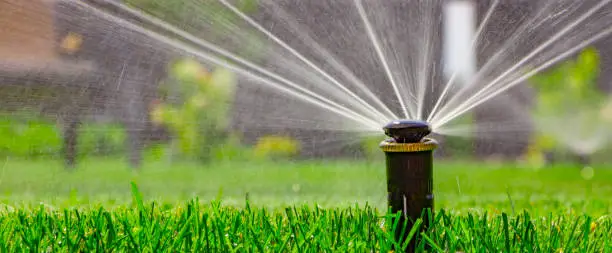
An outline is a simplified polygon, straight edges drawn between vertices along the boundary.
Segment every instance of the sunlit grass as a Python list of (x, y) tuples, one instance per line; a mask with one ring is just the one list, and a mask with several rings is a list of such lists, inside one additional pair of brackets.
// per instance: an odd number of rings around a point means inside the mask
[[(130, 171), (121, 159), (92, 159), (84, 161), (78, 170), (71, 172), (63, 171), (60, 161), (31, 161), (6, 159), (1, 169), (0, 189), (3, 206), (0, 218), (0, 236), (0, 252), (38, 251), (57, 252), (93, 251), (166, 252), (186, 251), (205, 252), (323, 252), (387, 252), (395, 246), (402, 247), (393, 238), (394, 225), (385, 214), (385, 171), (383, 162), (341, 161), (222, 162), (206, 166), (187, 163), (147, 162), (140, 172)], [(413, 231), (417, 247), (448, 252), (518, 251), (537, 252), (604, 252), (612, 250), (612, 239), (607, 235), (612, 229), (612, 221), (608, 215), (612, 209), (612, 169), (596, 166), (586, 179), (581, 168), (569, 165), (537, 170), (509, 164), (447, 161), (437, 161), (435, 168), (436, 206), (431, 227), (422, 234)]]
[[(5, 252), (42, 251), (53, 252), (227, 252), (390, 252), (394, 247), (399, 251), (407, 245), (394, 240), (394, 231), (401, 228), (386, 216), (381, 216), (374, 210), (368, 207), (323, 209), (309, 206), (270, 210), (247, 206), (243, 208), (224, 207), (215, 202), (209, 205), (200, 205), (195, 201), (179, 206), (169, 206), (149, 205), (136, 198), (134, 205), (110, 210), (102, 208), (83, 210), (76, 209), (48, 210), (44, 206), (31, 210), (20, 209), (0, 216), (0, 251)], [(608, 235), (612, 228), (612, 219), (606, 216), (598, 217), (570, 214), (552, 216), (534, 217), (525, 211), (514, 217), (504, 214), (456, 215), (440, 210), (432, 215), (432, 223), (426, 231), (420, 233), (417, 226), (408, 232), (420, 253), (425, 247), (435, 252), (605, 252), (612, 250), (612, 238)]]
[[(385, 171), (383, 162), (342, 161), (258, 162), (224, 162), (205, 166), (186, 163), (175, 163), (171, 165), (164, 161), (147, 162), (140, 172), (131, 172), (121, 159), (94, 159), (85, 161), (75, 172), (65, 172), (60, 161), (44, 161), (5, 160), (0, 172), (0, 196), (2, 203), (12, 206), (37, 205), (41, 202), (56, 207), (72, 207), (76, 205), (99, 205), (112, 206), (131, 203), (130, 181), (137, 182), (147, 201), (152, 200), (170, 204), (181, 203), (196, 196), (205, 203), (218, 198), (226, 205), (244, 206), (245, 199), (249, 199), (253, 205), (271, 208), (305, 204), (327, 207), (344, 207), (356, 204), (363, 206), (367, 204), (385, 211)], [(454, 212), (481, 211), (517, 213), (525, 209), (536, 215), (544, 215), (552, 211), (584, 213), (599, 215), (610, 213), (612, 204), (612, 167), (595, 167), (592, 178), (584, 179), (580, 167), (569, 165), (537, 170), (509, 164), (439, 161), (435, 165), (435, 182), (436, 208), (446, 208)]]

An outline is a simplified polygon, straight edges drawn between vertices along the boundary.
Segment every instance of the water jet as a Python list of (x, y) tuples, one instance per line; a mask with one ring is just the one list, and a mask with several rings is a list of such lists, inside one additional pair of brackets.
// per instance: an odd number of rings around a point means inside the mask
[[(433, 209), (434, 202), (433, 187), (433, 152), (438, 144), (435, 140), (425, 137), (431, 133), (431, 127), (426, 122), (410, 120), (398, 120), (391, 122), (384, 126), (385, 134), (391, 138), (381, 142), (380, 147), (385, 152), (386, 162), (388, 205), (393, 214), (401, 212), (399, 224), (407, 224), (404, 234), (399, 227), (396, 231), (396, 240), (401, 243), (405, 242), (406, 237), (418, 218), (423, 218), (422, 229), (426, 229), (429, 223), (427, 211)], [(414, 252), (415, 243), (412, 239), (405, 252)]]

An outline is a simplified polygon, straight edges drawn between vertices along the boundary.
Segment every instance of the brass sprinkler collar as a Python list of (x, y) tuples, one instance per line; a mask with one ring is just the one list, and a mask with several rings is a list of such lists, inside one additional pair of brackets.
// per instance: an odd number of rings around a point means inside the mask
[(438, 142), (433, 139), (427, 138), (422, 138), (421, 142), (415, 143), (401, 143), (395, 142), (392, 138), (381, 142), (379, 146), (385, 152), (416, 152), (431, 151), (437, 148)]

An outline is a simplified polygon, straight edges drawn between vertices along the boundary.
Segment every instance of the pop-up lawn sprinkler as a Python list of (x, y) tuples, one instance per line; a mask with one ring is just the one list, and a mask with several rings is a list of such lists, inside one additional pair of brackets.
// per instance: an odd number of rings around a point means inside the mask
[[(385, 134), (391, 138), (383, 141), (380, 145), (386, 156), (386, 167), (387, 181), (388, 203), (393, 213), (401, 212), (401, 217), (398, 224), (403, 225), (407, 219), (407, 226), (402, 239), (401, 228), (396, 229), (396, 240), (402, 244), (417, 219), (423, 218), (422, 228), (426, 228), (429, 223), (426, 211), (433, 209), (434, 202), (433, 189), (433, 151), (437, 146), (437, 141), (424, 137), (431, 133), (431, 128), (427, 123), (419, 121), (399, 120), (387, 124), (384, 128)], [(405, 252), (414, 252), (414, 238)]]

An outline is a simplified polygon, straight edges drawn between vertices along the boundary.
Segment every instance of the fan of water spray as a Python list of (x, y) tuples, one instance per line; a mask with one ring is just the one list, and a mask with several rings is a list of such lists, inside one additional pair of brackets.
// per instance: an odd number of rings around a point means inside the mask
[[(501, 1), (486, 1), (477, 5), (464, 1), (421, 0), (391, 1), (346, 0), (342, 1), (289, 1), (261, 0), (253, 3), (249, 12), (238, 2), (227, 0), (187, 0), (165, 5), (161, 10), (151, 11), (151, 1), (130, 1), (126, 3), (104, 0), (54, 0), (44, 3), (71, 7), (55, 8), (55, 16), (69, 26), (80, 27), (83, 43), (93, 40), (101, 47), (81, 48), (82, 54), (90, 58), (110, 56), (105, 64), (115, 69), (113, 79), (87, 84), (101, 90), (93, 96), (102, 94), (115, 100), (97, 100), (105, 107), (141, 97), (154, 96), (156, 83), (143, 72), (133, 71), (140, 66), (180, 56), (192, 57), (212, 67), (222, 67), (239, 74), (240, 82), (233, 104), (234, 124), (243, 130), (280, 131), (295, 129), (323, 131), (340, 131), (362, 135), (379, 134), (383, 125), (400, 118), (427, 122), (435, 134), (464, 135), (467, 131), (453, 121), (485, 103), (492, 103), (512, 93), (513, 89), (534, 75), (573, 55), (580, 50), (612, 33), (612, 4), (610, 0), (584, 0), (533, 1), (511, 4)], [(461, 3), (454, 8), (467, 10), (467, 23), (452, 25), (452, 14), (444, 15), (447, 2)], [(498, 132), (527, 130), (497, 121), (481, 129)], [(123, 120), (133, 114), (128, 105), (119, 115)], [(31, 40), (43, 39), (39, 33), (24, 31)], [(142, 51), (140, 55), (126, 49), (125, 42)], [(100, 37), (88, 37), (88, 30), (100, 30)], [(520, 106), (509, 104), (504, 111), (520, 110)], [(514, 13), (514, 19), (501, 18), (506, 13)], [(84, 26), (84, 20), (96, 20)], [(52, 22), (40, 19), (39, 24)], [(113, 95), (121, 90), (123, 96)], [(159, 74), (155, 69), (148, 74)]]

